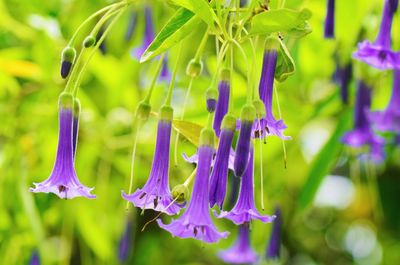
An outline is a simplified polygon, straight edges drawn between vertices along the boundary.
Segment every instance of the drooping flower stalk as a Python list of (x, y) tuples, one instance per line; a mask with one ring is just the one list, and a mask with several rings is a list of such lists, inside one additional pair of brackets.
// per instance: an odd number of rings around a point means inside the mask
[(358, 44), (358, 49), (353, 55), (354, 58), (364, 62), (376, 68), (381, 69), (391, 69), (400, 67), (400, 57), (399, 53), (392, 51), (391, 44), (391, 32), (394, 13), (396, 12), (398, 5), (398, 0), (385, 0), (383, 11), (382, 18), (378, 35), (375, 41), (372, 43), (366, 40)]
[(391, 97), (386, 109), (383, 111), (372, 112), (370, 115), (370, 119), (372, 123), (373, 127), (374, 127), (378, 130), (383, 131), (388, 131), (398, 133), (400, 133), (400, 69), (395, 69), (393, 73), (393, 81), (392, 92)]
[(213, 223), (209, 211), (208, 199), (209, 177), (212, 157), (214, 153), (214, 132), (209, 128), (204, 128), (201, 133), (200, 139), (199, 152), (198, 150), (199, 158), (196, 173), (192, 196), (187, 209), (179, 218), (174, 220), (169, 224), (164, 224), (161, 220), (157, 220), (160, 227), (168, 231), (174, 236), (185, 238), (194, 238), (209, 243), (213, 243), (218, 241), (222, 238), (226, 238), (229, 233), (227, 232), (219, 232)]
[(334, 31), (335, 13), (335, 0), (327, 0), (327, 11), (324, 26), (324, 37), (327, 38), (334, 38)]
[(209, 197), (210, 207), (213, 207), (216, 203), (221, 210), (225, 198), (228, 173), (229, 165), (229, 160), (232, 142), (235, 131), (236, 125), (236, 120), (233, 116), (228, 114), (224, 118), (222, 122), (222, 130), (215, 159), (215, 163), (212, 170), (210, 181)]
[(266, 254), (266, 258), (269, 259), (279, 259), (280, 255), (281, 234), (282, 218), (281, 214), (281, 210), (278, 206), (275, 209), (275, 215), (276, 217), (274, 221), (273, 220), (273, 225), (268, 245)]
[(89, 198), (95, 198), (96, 196), (90, 193), (93, 188), (88, 188), (80, 183), (76, 174), (74, 166), (73, 141), (73, 126), (74, 104), (74, 100), (72, 95), (67, 93), (60, 94), (59, 103), (59, 139), (56, 160), (52, 171), (48, 179), (40, 183), (34, 183), (35, 188), (30, 188), (30, 191), (35, 193), (42, 192), (47, 193), (52, 192), (61, 198), (70, 199), (75, 197), (82, 196)]
[(280, 43), (276, 38), (268, 37), (266, 42), (261, 75), (259, 86), (259, 94), (260, 98), (264, 103), (266, 110), (266, 116), (254, 123), (253, 130), (253, 137), (265, 137), (268, 135), (275, 135), (279, 137), (284, 140), (290, 139), (290, 137), (284, 135), (283, 132), (287, 127), (283, 120), (276, 120), (272, 112), (272, 106), (274, 83), (274, 78), (276, 67), (279, 47)]
[(213, 126), (215, 132), (218, 137), (220, 136), (221, 128), (221, 124), (224, 117), (228, 111), (229, 102), (230, 98), (230, 84), (229, 80), (230, 76), (230, 71), (224, 68), (221, 72), (221, 77), (218, 86), (218, 97)]
[(254, 264), (257, 262), (258, 258), (257, 254), (251, 246), (250, 239), (249, 223), (247, 223), (239, 226), (239, 231), (236, 242), (234, 244), (231, 248), (219, 252), (218, 255), (225, 263), (230, 264)]
[(241, 183), (239, 197), (233, 209), (228, 212), (223, 211), (216, 217), (221, 218), (225, 218), (230, 220), (238, 225), (249, 222), (252, 220), (257, 219), (263, 222), (272, 222), (275, 217), (273, 216), (271, 217), (266, 215), (264, 216), (259, 213), (256, 208), (254, 200), (254, 181), (253, 183), (254, 175), (253, 166), (254, 160), (254, 151), (252, 146), (250, 150), (250, 155), (247, 168), (242, 178), (241, 179)]
[(152, 210), (163, 212), (169, 215), (173, 215), (179, 212), (180, 206), (171, 202), (173, 201), (169, 186), (169, 166), (170, 144), (171, 129), (172, 127), (173, 111), (171, 107), (165, 106), (161, 108), (160, 118), (158, 123), (158, 127), (155, 151), (150, 175), (145, 185), (141, 189), (137, 189), (134, 193), (127, 195), (124, 191), (121, 196), (126, 200), (132, 202), (137, 207), (143, 209), (154, 209)]
[(369, 110), (371, 103), (371, 90), (369, 86), (362, 80), (358, 80), (357, 85), (357, 91), (354, 114), (354, 127), (352, 131), (348, 132), (343, 136), (342, 141), (345, 144), (354, 147), (361, 147), (367, 145), (371, 146), (371, 156), (377, 158), (382, 157), (383, 153), (382, 148), (384, 143), (384, 139), (374, 134), (372, 130), (370, 122), (368, 119), (367, 113)]

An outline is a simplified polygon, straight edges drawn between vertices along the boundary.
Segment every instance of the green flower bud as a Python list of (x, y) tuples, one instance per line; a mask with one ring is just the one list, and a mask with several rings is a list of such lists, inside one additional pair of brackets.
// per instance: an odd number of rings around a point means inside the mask
[(224, 68), (223, 68), (220, 73), (220, 79), (223, 81), (229, 82), (230, 81), (230, 77), (231, 73), (230, 69)]
[(160, 114), (160, 120), (171, 121), (173, 120), (173, 108), (169, 106), (165, 106), (165, 105), (161, 107)]
[(75, 48), (68, 46), (64, 48), (62, 52), (62, 61), (66, 61), (72, 63), (74, 62), (76, 56), (76, 52)]
[(236, 119), (233, 115), (229, 114), (226, 114), (222, 120), (221, 129), (227, 129), (233, 131), (237, 130), (236, 129)]
[(80, 100), (77, 98), (75, 98), (74, 101), (74, 115), (75, 117), (79, 117), (81, 111), (81, 107)]
[(265, 44), (265, 50), (276, 50), (276, 51), (278, 50), (280, 46), (280, 42), (278, 38), (273, 36), (271, 36), (267, 38)]
[(241, 120), (250, 121), (254, 121), (256, 117), (256, 110), (253, 104), (247, 104), (242, 108), (241, 113)]
[(189, 198), (189, 190), (187, 186), (182, 184), (175, 186), (172, 190), (172, 196), (174, 200), (176, 200), (177, 203), (182, 204), (186, 202)]
[(206, 101), (207, 111), (211, 113), (215, 111), (217, 103), (218, 93), (218, 91), (214, 88), (209, 88), (206, 92)]
[(199, 145), (201, 146), (205, 145), (213, 147), (214, 145), (214, 131), (211, 129), (207, 128), (203, 128), (201, 131), (200, 136), (200, 141)]
[(58, 101), (59, 107), (72, 109), (74, 106), (74, 100), (73, 95), (69, 93), (64, 92), (60, 94)]
[(147, 121), (148, 118), (150, 114), (151, 110), (151, 106), (148, 104), (144, 102), (140, 102), (137, 108), (136, 113), (136, 117), (141, 121)]
[(257, 118), (258, 117), (264, 117), (266, 114), (266, 109), (264, 103), (264, 102), (259, 99), (257, 99), (253, 101), (253, 104), (255, 108)]
[(201, 61), (198, 61), (194, 59), (192, 59), (187, 66), (186, 71), (186, 73), (188, 76), (193, 78), (199, 76), (201, 74), (203, 67), (203, 65)]
[(83, 46), (86, 48), (92, 47), (96, 42), (96, 38), (93, 36), (88, 36), (84, 39), (83, 44)]

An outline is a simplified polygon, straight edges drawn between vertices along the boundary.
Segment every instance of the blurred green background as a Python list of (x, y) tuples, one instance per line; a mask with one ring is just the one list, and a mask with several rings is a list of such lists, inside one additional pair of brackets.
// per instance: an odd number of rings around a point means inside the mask
[[(219, 220), (215, 222), (219, 228), (231, 231), (230, 238), (213, 245), (204, 245), (194, 240), (173, 238), (153, 222), (141, 233), (142, 226), (156, 214), (150, 211), (141, 216), (135, 208), (126, 213), (120, 190), (128, 190), (131, 155), (133, 114), (139, 100), (143, 97), (157, 62), (153, 61), (141, 65), (130, 56), (131, 48), (141, 45), (144, 25), (143, 6), (148, 3), (153, 9), (157, 33), (175, 10), (162, 1), (138, 1), (121, 18), (106, 39), (107, 54), (96, 53), (90, 64), (79, 93), (82, 109), (76, 164), (78, 176), (84, 185), (95, 188), (96, 200), (83, 199), (61, 200), (53, 194), (33, 194), (28, 191), (33, 182), (41, 182), (49, 176), (54, 160), (57, 143), (57, 99), (65, 84), (59, 75), (60, 53), (79, 24), (92, 13), (111, 2), (99, 0), (0, 0), (0, 264), (27, 264), (34, 250), (39, 250), (43, 264), (118, 264), (118, 244), (128, 218), (133, 218), (132, 245), (127, 264), (224, 264), (214, 255), (218, 250), (226, 248), (235, 240), (236, 228), (229, 221)], [(341, 103), (338, 88), (331, 80), (335, 67), (334, 53), (338, 54), (342, 61), (349, 60), (356, 46), (359, 31), (364, 26), (368, 40), (374, 40), (379, 24), (383, 0), (336, 1), (336, 40), (324, 40), (322, 31), (326, 5), (325, 0), (287, 0), (285, 6), (296, 9), (307, 6), (312, 12), (312, 33), (301, 40), (290, 40), (287, 44), (297, 66), (296, 74), (283, 83), (277, 85), (282, 115), (288, 127), (287, 132), (294, 139), (286, 142), (287, 166), (285, 170), (282, 141), (271, 136), (263, 147), (265, 213), (272, 214), (275, 205), (279, 204), (283, 212), (282, 264), (389, 264), (400, 264), (400, 158), (398, 147), (389, 146), (386, 163), (378, 167), (355, 160), (352, 151), (342, 146), (340, 136), (352, 126), (352, 104), (345, 106)], [(204, 125), (206, 118), (204, 93), (216, 68), (214, 40), (209, 39), (204, 56), (205, 73), (195, 81), (184, 120)], [(145, 182), (149, 174), (155, 142), (156, 118), (152, 116), (139, 135), (134, 184), (136, 188)], [(193, 57), (201, 37), (195, 33), (186, 38), (173, 101), (176, 116), (180, 115), (189, 80), (184, 73), (187, 62)], [(239, 53), (235, 57), (235, 72), (233, 85), (237, 115), (246, 95), (246, 65)], [(382, 73), (374, 89), (373, 110), (385, 107), (391, 91), (391, 73)], [(263, 258), (272, 225), (253, 222), (251, 238), (254, 247)], [(171, 166), (170, 177), (171, 187), (184, 181), (194, 167), (180, 159), (178, 167)], [(165, 96), (167, 84), (158, 82), (152, 100), (153, 110), (157, 112)], [(131, 41), (124, 40), (131, 11), (137, 13), (137, 24)], [(260, 210), (259, 156), (256, 152), (255, 202)], [(393, 31), (395, 50), (400, 49), (400, 16), (396, 14)], [(179, 151), (193, 154), (197, 148), (182, 137)], [(261, 72), (262, 40), (257, 40), (257, 73)], [(174, 47), (168, 55), (170, 69), (175, 65), (176, 51)], [(355, 81), (350, 86), (353, 103)]]

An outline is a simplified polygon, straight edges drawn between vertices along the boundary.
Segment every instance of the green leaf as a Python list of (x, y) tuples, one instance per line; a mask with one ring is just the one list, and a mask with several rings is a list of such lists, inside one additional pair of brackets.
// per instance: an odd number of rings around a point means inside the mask
[(336, 128), (329, 140), (319, 153), (315, 160), (313, 162), (308, 174), (307, 180), (302, 189), (299, 198), (299, 203), (300, 209), (304, 209), (312, 202), (319, 187), (323, 179), (330, 171), (333, 166), (336, 162), (343, 144), (340, 143), (340, 139), (344, 133), (348, 126), (347, 126), (351, 115), (351, 111), (347, 110), (342, 116), (338, 123)]
[(185, 8), (191, 11), (199, 17), (205, 22), (206, 22), (211, 29), (215, 29), (215, 24), (214, 24), (217, 20), (217, 18), (213, 10), (208, 3), (208, 1), (202, 0), (172, 0), (171, 2), (177, 5)]
[(172, 17), (161, 30), (143, 54), (139, 62), (145, 62), (167, 50), (177, 44), (183, 39), (188, 36), (196, 29), (201, 22), (201, 20), (197, 17), (190, 11), (184, 8), (179, 8)]
[(294, 61), (289, 52), (285, 44), (280, 40), (279, 39), (280, 43), (280, 48), (279, 46), (277, 61), (275, 73), (275, 79), (279, 81), (280, 82), (285, 81), (288, 76), (292, 75), (295, 71), (296, 70)]
[(307, 9), (297, 10), (293, 10), (285, 8), (267, 11), (254, 16), (251, 22), (251, 27), (250, 34), (269, 34), (275, 32), (288, 32), (296, 28), (301, 27), (311, 16), (311, 11)]
[(199, 143), (200, 133), (203, 127), (197, 124), (190, 122), (179, 120), (174, 120), (173, 123), (173, 128), (187, 139), (193, 144), (196, 146), (199, 146)]
[(305, 21), (305, 22), (301, 24), (294, 28), (290, 29), (287, 33), (290, 37), (297, 38), (301, 38), (311, 33), (312, 32), (312, 28), (311, 27), (307, 21)]

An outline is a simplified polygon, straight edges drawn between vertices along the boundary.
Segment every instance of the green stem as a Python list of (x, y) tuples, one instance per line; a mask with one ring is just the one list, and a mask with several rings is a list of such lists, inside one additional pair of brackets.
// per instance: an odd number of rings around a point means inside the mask
[(201, 57), (204, 49), (207, 42), (208, 36), (208, 27), (205, 31), (204, 35), (197, 50), (194, 58), (196, 62), (197, 61), (200, 60)]
[[(104, 32), (101, 37), (97, 42), (95, 46), (79, 72), (79, 73), (75, 81), (76, 82), (71, 81), (72, 90), (75, 97), (76, 97), (84, 73), (90, 61), (98, 48), (104, 40), (116, 22), (125, 10), (126, 10), (127, 6), (125, 6), (125, 7), (119, 10), (119, 12), (113, 19), (107, 28)], [(82, 53), (83, 53), (88, 49), (83, 49), (80, 54), (79, 57), (81, 58)], [(73, 76), (70, 77), (72, 78), (68, 80), (67, 86), (66, 90), (67, 89)]]
[(162, 67), (163, 62), (165, 54), (162, 54), (156, 67), (156, 70), (150, 85), (150, 87), (146, 96), (144, 100), (145, 103), (149, 104), (155, 85), (156, 82)]
[[(137, 144), (138, 128), (139, 127), (138, 124), (134, 124), (133, 132), (134, 136), (134, 141), (132, 149), (131, 165), (130, 180), (129, 185), (128, 194), (131, 194), (132, 192), (133, 183), (134, 177), (134, 167), (136, 148)], [(129, 210), (129, 201), (127, 201), (126, 206), (126, 210)]]
[(178, 55), (176, 59), (176, 64), (175, 64), (168, 91), (167, 97), (165, 103), (166, 106), (170, 106), (171, 104), (172, 95), (173, 89), (175, 85), (175, 81), (178, 67), (180, 60), (181, 53), (183, 44), (183, 42), (182, 41), (179, 47), (178, 54)]
[(230, 93), (228, 109), (228, 113), (231, 114), (232, 114), (234, 106), (233, 105), (233, 73), (234, 69), (233, 60), (233, 46), (231, 46), (230, 53), (230, 59), (231, 57), (230, 64)]
[(250, 89), (249, 93), (247, 93), (247, 103), (252, 103), (252, 90), (251, 77), (250, 64), (245, 52), (244, 51), (242, 47), (240, 45), (235, 39), (231, 39), (231, 43), (232, 42), (237, 46), (241, 53), (246, 63), (247, 67), (247, 75), (248, 89)]
[(191, 174), (185, 181), (183, 185), (186, 185), (184, 186), (188, 187), (196, 174), (196, 168)]

